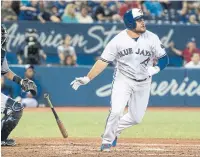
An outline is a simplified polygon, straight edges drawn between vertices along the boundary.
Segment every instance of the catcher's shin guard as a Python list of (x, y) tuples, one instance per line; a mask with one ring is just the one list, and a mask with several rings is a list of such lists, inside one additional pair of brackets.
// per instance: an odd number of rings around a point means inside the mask
[(4, 112), (4, 116), (1, 120), (1, 141), (3, 141), (7, 140), (8, 137), (11, 132), (17, 125), (22, 116), (23, 110), (24, 107), (21, 104), (21, 103), (16, 102), (12, 99), (9, 98), (6, 103), (6, 108)]

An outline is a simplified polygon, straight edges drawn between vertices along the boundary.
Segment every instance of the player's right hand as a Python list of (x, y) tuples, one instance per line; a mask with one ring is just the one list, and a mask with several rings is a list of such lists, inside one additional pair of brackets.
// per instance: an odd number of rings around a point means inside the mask
[(75, 80), (71, 82), (70, 86), (71, 85), (73, 86), (71, 87), (75, 90), (76, 90), (80, 87), (78, 86), (85, 85), (90, 82), (90, 81), (89, 77), (86, 76), (84, 77), (75, 78)]

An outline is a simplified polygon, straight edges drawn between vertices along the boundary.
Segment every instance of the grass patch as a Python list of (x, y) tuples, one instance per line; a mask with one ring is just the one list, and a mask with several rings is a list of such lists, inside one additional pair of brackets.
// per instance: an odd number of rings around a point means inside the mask
[[(148, 111), (145, 115), (142, 123), (127, 129), (121, 134), (121, 137), (126, 138), (180, 138), (187, 139), (185, 138), (196, 139), (200, 139), (200, 112), (188, 112), (182, 111), (178, 112), (174, 111), (170, 112), (170, 111), (165, 112), (159, 111)], [(59, 112), (60, 119), (62, 120), (69, 133), (69, 137), (99, 137), (103, 133), (108, 112)], [(24, 112), (23, 116), (19, 124), (10, 136), (14, 137), (61, 137), (60, 133), (53, 115), (51, 112)]]

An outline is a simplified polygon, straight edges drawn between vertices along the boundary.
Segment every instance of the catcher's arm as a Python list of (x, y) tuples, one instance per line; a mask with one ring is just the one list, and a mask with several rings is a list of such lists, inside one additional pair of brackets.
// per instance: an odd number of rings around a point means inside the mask
[(15, 82), (20, 85), (21, 85), (21, 88), (26, 92), (30, 91), (33, 96), (36, 96), (37, 94), (37, 87), (33, 81), (26, 78), (27, 79), (23, 79), (14, 73), (10, 70), (4, 75), (7, 79), (8, 79)]

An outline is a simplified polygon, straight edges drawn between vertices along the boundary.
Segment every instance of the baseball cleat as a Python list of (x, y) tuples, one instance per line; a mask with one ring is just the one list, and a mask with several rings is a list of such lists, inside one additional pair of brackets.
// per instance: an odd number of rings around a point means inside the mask
[(6, 139), (5, 141), (1, 141), (1, 146), (15, 146), (16, 144), (15, 140), (11, 139)]
[(112, 147), (116, 147), (117, 143), (117, 139), (119, 138), (116, 137), (112, 144)]
[(100, 150), (101, 151), (106, 152), (110, 152), (110, 149), (112, 145), (110, 144), (102, 144)]

